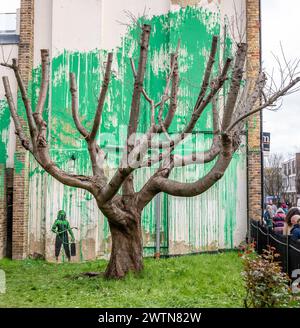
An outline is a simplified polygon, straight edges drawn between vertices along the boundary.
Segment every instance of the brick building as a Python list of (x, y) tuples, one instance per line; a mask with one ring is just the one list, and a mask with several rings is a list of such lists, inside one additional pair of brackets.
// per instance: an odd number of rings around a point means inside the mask
[[(241, 17), (241, 29), (245, 30), (248, 45), (247, 66), (247, 77), (255, 77), (260, 68), (260, 0), (245, 0), (236, 8), (233, 0), (142, 0), (126, 2), (121, 0), (47, 0), (43, 1), (21, 0), (19, 37), (15, 39), (13, 54), (18, 59), (23, 79), (28, 87), (28, 92), (34, 106), (41, 76), (39, 51), (43, 48), (51, 49), (51, 80), (45, 113), (49, 128), (48, 135), (52, 157), (63, 169), (85, 173), (89, 170), (83, 143), (77, 135), (71, 121), (67, 77), (70, 69), (77, 73), (80, 93), (81, 114), (88, 126), (93, 113), (89, 108), (95, 104), (105, 52), (112, 49), (116, 54), (117, 61), (114, 65), (115, 79), (115, 92), (109, 93), (109, 103), (115, 103), (115, 111), (108, 106), (102, 133), (114, 133), (121, 141), (124, 135), (126, 117), (122, 112), (122, 106), (128, 101), (126, 83), (119, 83), (127, 79), (127, 56), (134, 55), (138, 29), (123, 11), (128, 10), (134, 17), (145, 11), (150, 22), (154, 27), (151, 60), (146, 86), (151, 87), (154, 94), (160, 92), (154, 88), (161, 86), (166, 58), (180, 35), (182, 43), (181, 60), (181, 101), (184, 107), (195, 98), (195, 91), (188, 87), (187, 79), (191, 85), (198, 83), (199, 72), (195, 69), (196, 65), (204, 65), (205, 54), (209, 49), (212, 34), (218, 34), (223, 42), (232, 48), (238, 36), (238, 26), (230, 26), (235, 17)], [(49, 261), (53, 259), (53, 235), (50, 230), (57, 211), (61, 208), (65, 209), (71, 219), (71, 225), (77, 227), (75, 235), (80, 251), (76, 260), (82, 260), (108, 256), (110, 247), (110, 237), (107, 223), (89, 194), (62, 185), (43, 172), (15, 138), (1, 85), (0, 90), (0, 113), (2, 138), (0, 164), (0, 255), (21, 259), (33, 253), (43, 254)], [(161, 216), (161, 251), (169, 254), (186, 253), (236, 247), (245, 237), (249, 218), (259, 219), (261, 212), (261, 117), (258, 113), (252, 117), (248, 124), (247, 137), (222, 180), (208, 192), (192, 199), (180, 199), (163, 195), (155, 200), (145, 211), (143, 218), (145, 255), (152, 255), (155, 249), (156, 216)], [(202, 140), (209, 143), (210, 124), (208, 120), (201, 122)], [(175, 172), (176, 177), (184, 181), (188, 176), (199, 172)], [(186, 114), (183, 109), (174, 128), (180, 128)], [(0, 75), (8, 75), (14, 81), (11, 73), (1, 67)], [(23, 112), (22, 104), (18, 100), (18, 111)], [(17, 87), (13, 81), (14, 94), (17, 99)], [(146, 174), (142, 172), (138, 178), (142, 180)]]

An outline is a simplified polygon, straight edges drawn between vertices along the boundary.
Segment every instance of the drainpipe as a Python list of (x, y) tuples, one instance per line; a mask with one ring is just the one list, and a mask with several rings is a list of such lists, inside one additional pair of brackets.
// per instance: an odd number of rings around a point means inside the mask
[[(261, 159), (261, 196), (262, 194), (261, 201), (261, 218), (263, 217), (264, 211), (264, 196), (265, 198), (264, 189), (264, 156), (262, 144), (263, 142), (263, 111), (260, 111), (260, 132), (261, 130), (260, 137)], [(259, 2), (259, 20), (260, 24), (259, 28), (260, 48), (260, 72), (262, 69), (262, 28), (261, 9), (261, 0)]]
[(156, 197), (155, 208), (156, 226), (156, 233), (155, 246), (156, 248), (154, 257), (157, 259), (161, 258), (160, 257), (160, 234), (161, 216), (161, 205), (160, 207), (161, 201), (161, 195), (159, 192)]

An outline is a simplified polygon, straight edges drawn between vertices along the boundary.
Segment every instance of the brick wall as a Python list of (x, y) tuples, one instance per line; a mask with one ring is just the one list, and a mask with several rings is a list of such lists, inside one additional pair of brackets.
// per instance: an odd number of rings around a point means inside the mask
[[(17, 139), (15, 157), (15, 164), (14, 185), (13, 190), (14, 194), (13, 211), (13, 242), (12, 257), (15, 259), (22, 259), (27, 256), (28, 233), (28, 209), (29, 205), (28, 201), (28, 192), (29, 188), (28, 171), (29, 162), (28, 157), (28, 152), (24, 150), (19, 141)], [(23, 80), (27, 86), (31, 76), (33, 64), (33, 45), (34, 23), (34, 0), (21, 0), (20, 15), (20, 38), (18, 60)], [(24, 130), (28, 130), (24, 121), (23, 121)], [(21, 106), (23, 111), (24, 110), (22, 104)], [(18, 107), (19, 112), (22, 111)]]
[(5, 206), (6, 202), (5, 191), (5, 166), (4, 164), (0, 164), (0, 179), (3, 181), (0, 181), (0, 258), (1, 258), (6, 255), (5, 254), (6, 234), (6, 210)]
[[(249, 119), (248, 134), (248, 198), (249, 218), (260, 219), (262, 194), (261, 177), (261, 126), (260, 113), (254, 115)], [(248, 78), (255, 78), (260, 70), (260, 58), (261, 54), (260, 49), (260, 0), (247, 0), (247, 41), (248, 45), (247, 66), (247, 74)]]

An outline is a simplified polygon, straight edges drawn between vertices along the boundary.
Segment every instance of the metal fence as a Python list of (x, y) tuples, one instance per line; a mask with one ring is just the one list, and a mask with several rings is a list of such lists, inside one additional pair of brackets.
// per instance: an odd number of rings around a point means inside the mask
[(275, 248), (277, 253), (280, 255), (277, 259), (282, 265), (282, 270), (287, 273), (288, 273), (290, 277), (293, 271), (300, 268), (300, 242), (292, 240), (290, 236), (286, 236), (280, 235), (274, 232), (270, 229), (264, 226), (258, 221), (251, 220), (250, 227), (251, 237), (252, 241), (255, 241), (255, 249), (258, 254), (263, 254), (263, 249), (267, 249), (268, 245)]

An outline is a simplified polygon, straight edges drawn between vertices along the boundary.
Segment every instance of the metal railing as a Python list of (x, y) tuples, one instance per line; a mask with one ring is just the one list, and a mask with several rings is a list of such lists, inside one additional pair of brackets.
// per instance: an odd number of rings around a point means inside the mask
[(255, 242), (255, 249), (258, 254), (262, 254), (264, 249), (267, 249), (268, 245), (275, 248), (279, 256), (277, 259), (281, 264), (283, 272), (288, 273), (290, 277), (293, 271), (300, 268), (300, 242), (292, 239), (291, 236), (284, 236), (276, 233), (271, 229), (266, 227), (262, 225), (259, 221), (251, 220), (250, 224), (250, 228), (251, 240)]

